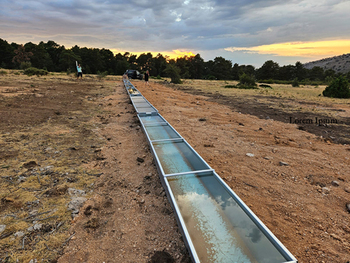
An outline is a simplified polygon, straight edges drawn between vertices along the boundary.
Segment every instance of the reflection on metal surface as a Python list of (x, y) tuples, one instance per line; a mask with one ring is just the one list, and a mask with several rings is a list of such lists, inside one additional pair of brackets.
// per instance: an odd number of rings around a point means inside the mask
[(283, 262), (288, 261), (265, 236), (265, 235), (247, 215), (212, 173), (200, 174), (202, 175), (194, 174), (181, 175), (167, 179), (188, 231), (201, 263), (202, 262), (259, 262), (264, 263)]
[(168, 125), (156, 125), (148, 126), (150, 125), (146, 126), (145, 127), (146, 131), (152, 141), (157, 140), (173, 139), (180, 138), (180, 136)]
[(146, 125), (148, 124), (155, 123), (165, 123), (165, 120), (158, 115), (140, 115), (139, 118), (140, 118), (142, 123)]
[(134, 107), (138, 114), (139, 113), (155, 113), (158, 111), (142, 96), (137, 96), (135, 97), (131, 97), (131, 100)]
[(209, 169), (209, 166), (203, 162), (201, 158), (193, 152), (191, 148), (183, 141), (177, 142), (170, 142), (157, 142), (153, 144), (155, 150), (158, 157), (163, 170), (165, 174), (170, 174)]

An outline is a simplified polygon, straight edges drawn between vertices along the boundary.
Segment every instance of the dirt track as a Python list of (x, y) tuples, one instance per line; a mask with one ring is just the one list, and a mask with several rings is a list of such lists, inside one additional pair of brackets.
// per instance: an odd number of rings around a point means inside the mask
[[(89, 183), (74, 185), (90, 192), (88, 200), (80, 210), (79, 216), (71, 222), (66, 222), (57, 232), (62, 231), (64, 238), (57, 248), (49, 246), (62, 254), (57, 262), (188, 262), (189, 258), (178, 230), (175, 219), (160, 183), (146, 140), (139, 126), (135, 113), (119, 78), (107, 80), (102, 83), (92, 79), (77, 82), (70, 80), (39, 80), (32, 78), (22, 82), (12, 79), (1, 81), (4, 92), (0, 102), (1, 122), (7, 124), (1, 127), (3, 149), (16, 146), (12, 151), (1, 151), (2, 177), (10, 175), (14, 178), (12, 183), (3, 179), (2, 186), (13, 187), (19, 177), (18, 170), (25, 161), (34, 160), (42, 167), (51, 164), (64, 170), (71, 169), (69, 175), (58, 172), (60, 182), (44, 184), (45, 177), (38, 183), (35, 177), (37, 191), (65, 184), (72, 187), (73, 182), (65, 180), (74, 176), (81, 182), (86, 175)], [(250, 207), (253, 211), (296, 257), (301, 262), (349, 262), (350, 216), (346, 209), (346, 203), (350, 202), (350, 149), (348, 145), (334, 144), (317, 135), (298, 129), (298, 125), (263, 119), (242, 112), (243, 105), (235, 111), (235, 105), (226, 106), (228, 98), (216, 100), (211, 96), (200, 95), (195, 91), (183, 91), (151, 82), (151, 87), (145, 87), (143, 82), (135, 80), (134, 84), (141, 92)], [(20, 197), (13, 196), (3, 199), (7, 192), (1, 191), (3, 213), (15, 213), (22, 205)], [(21, 250), (23, 239), (16, 238), (12, 241), (21, 253), (29, 253), (30, 245)], [(71, 213), (66, 213), (45, 223), (54, 227)], [(16, 214), (18, 219), (28, 217), (33, 208), (24, 207), (24, 212)], [(56, 147), (61, 155), (47, 154), (48, 147)], [(36, 238), (49, 239), (49, 233), (38, 232)], [(34, 150), (39, 149), (36, 155), (29, 155), (26, 143)], [(59, 135), (44, 132), (51, 126)], [(10, 243), (11, 235), (2, 239), (3, 244)], [(10, 96), (9, 90), (23, 95)], [(61, 196), (67, 199), (69, 194), (63, 192)], [(43, 135), (37, 141), (36, 136), (44, 131)], [(246, 153), (252, 153), (255, 157), (248, 157)], [(41, 254), (31, 254), (39, 259)], [(77, 166), (87, 172), (81, 173)], [(0, 226), (5, 218), (1, 217)], [(31, 234), (33, 241), (38, 240)], [(71, 158), (70, 162), (63, 158)]]
[[(97, 132), (107, 140), (106, 145), (100, 149), (105, 159), (102, 163), (90, 163), (94, 168), (97, 164), (103, 174), (96, 182), (95, 194), (84, 206), (81, 210), (80, 216), (76, 218), (71, 232), (75, 231), (76, 237), (70, 244), (58, 262), (176, 262), (191, 262), (176, 224), (176, 220), (161, 184), (145, 137), (139, 125), (135, 112), (121, 81), (116, 83), (116, 92), (112, 95), (106, 97), (100, 102), (110, 114), (106, 115), (104, 119), (106, 125)], [(101, 223), (96, 229), (89, 229), (85, 225), (93, 219)]]

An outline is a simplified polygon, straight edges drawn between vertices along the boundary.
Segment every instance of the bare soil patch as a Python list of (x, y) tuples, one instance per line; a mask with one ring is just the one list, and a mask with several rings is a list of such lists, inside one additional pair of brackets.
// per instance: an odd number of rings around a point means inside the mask
[(350, 119), (349, 115), (350, 107), (345, 105), (340, 106), (329, 104), (323, 104), (316, 102), (300, 101), (295, 99), (281, 98), (274, 96), (269, 97), (261, 95), (250, 95), (249, 97), (239, 96), (229, 96), (218, 93), (207, 92), (189, 87), (180, 87), (175, 88), (194, 95), (203, 95), (212, 98), (209, 100), (228, 106), (235, 111), (255, 116), (261, 119), (271, 119), (287, 123), (298, 125), (298, 129), (306, 131), (322, 137), (327, 141), (331, 141), (335, 143), (344, 144), (350, 144)]
[[(251, 106), (256, 104), (256, 98), (223, 98), (219, 95), (208, 94), (191, 90), (184, 92), (180, 89), (152, 83), (149, 89), (142, 83), (135, 82), (136, 86), (141, 92), (217, 172), (297, 258), (301, 262), (348, 262), (350, 245), (349, 241), (350, 235), (349, 212), (346, 205), (350, 200), (350, 172), (349, 145), (336, 144), (316, 134), (298, 129), (298, 125), (290, 124), (282, 119), (288, 114), (278, 111), (279, 121), (275, 118), (266, 119), (254, 116), (266, 112), (271, 115), (273, 104), (258, 104), (255, 109)], [(240, 102), (239, 108), (236, 108), (236, 102)], [(349, 133), (349, 129), (343, 131)]]

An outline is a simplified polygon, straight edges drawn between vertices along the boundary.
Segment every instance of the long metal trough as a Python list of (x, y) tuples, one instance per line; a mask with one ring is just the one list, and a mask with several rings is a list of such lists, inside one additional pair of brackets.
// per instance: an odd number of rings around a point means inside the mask
[(158, 169), (161, 181), (174, 211), (185, 241), (192, 258), (193, 262), (248, 263), (267, 263), (298, 262), (295, 258), (249, 208), (186, 141), (157, 111), (128, 80), (124, 80), (124, 84), (136, 111), (144, 132), (147, 138)]

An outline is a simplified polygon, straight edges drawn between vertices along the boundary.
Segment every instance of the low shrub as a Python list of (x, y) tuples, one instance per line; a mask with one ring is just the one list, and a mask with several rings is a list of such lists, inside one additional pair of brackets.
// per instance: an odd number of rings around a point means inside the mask
[(326, 87), (322, 94), (326, 97), (337, 98), (350, 98), (350, 91), (349, 84), (348, 80), (344, 77), (340, 76), (332, 81), (330, 85)]
[(207, 75), (205, 79), (210, 80), (216, 80), (216, 77), (212, 75), (208, 75), (208, 77)]
[(256, 86), (255, 78), (254, 77), (244, 73), (241, 76), (240, 74), (239, 80), (239, 84), (245, 86)]
[(48, 71), (43, 69), (38, 69), (34, 67), (29, 67), (31, 68), (28, 68), (24, 70), (24, 74), (28, 76), (32, 76), (35, 75), (39, 77), (39, 76), (48, 75)]
[(162, 79), (160, 76), (160, 75), (155, 76), (157, 77), (154, 76), (150, 76), (151, 79), (163, 80)]
[(20, 67), (21, 70), (24, 70), (29, 68), (33, 66), (32, 65), (31, 62), (21, 62)]
[(74, 72), (69, 68), (68, 68), (66, 72), (66, 73), (68, 76)]
[(164, 72), (168, 75), (167, 76), (171, 78), (171, 83), (177, 84), (181, 84), (182, 82), (180, 76), (180, 70), (177, 66), (172, 64), (168, 64)]
[(0, 70), (0, 75), (6, 75), (7, 73), (8, 72), (4, 70)]
[(104, 71), (104, 72), (97, 71), (97, 78), (100, 80), (104, 78), (108, 75), (108, 71)]
[(257, 85), (253, 76), (248, 75), (244, 73), (239, 77), (239, 83), (236, 85), (226, 85), (225, 88), (230, 88), (247, 89), (258, 89)]
[(292, 83), (292, 87), (299, 87), (299, 82), (297, 78), (295, 78)]

